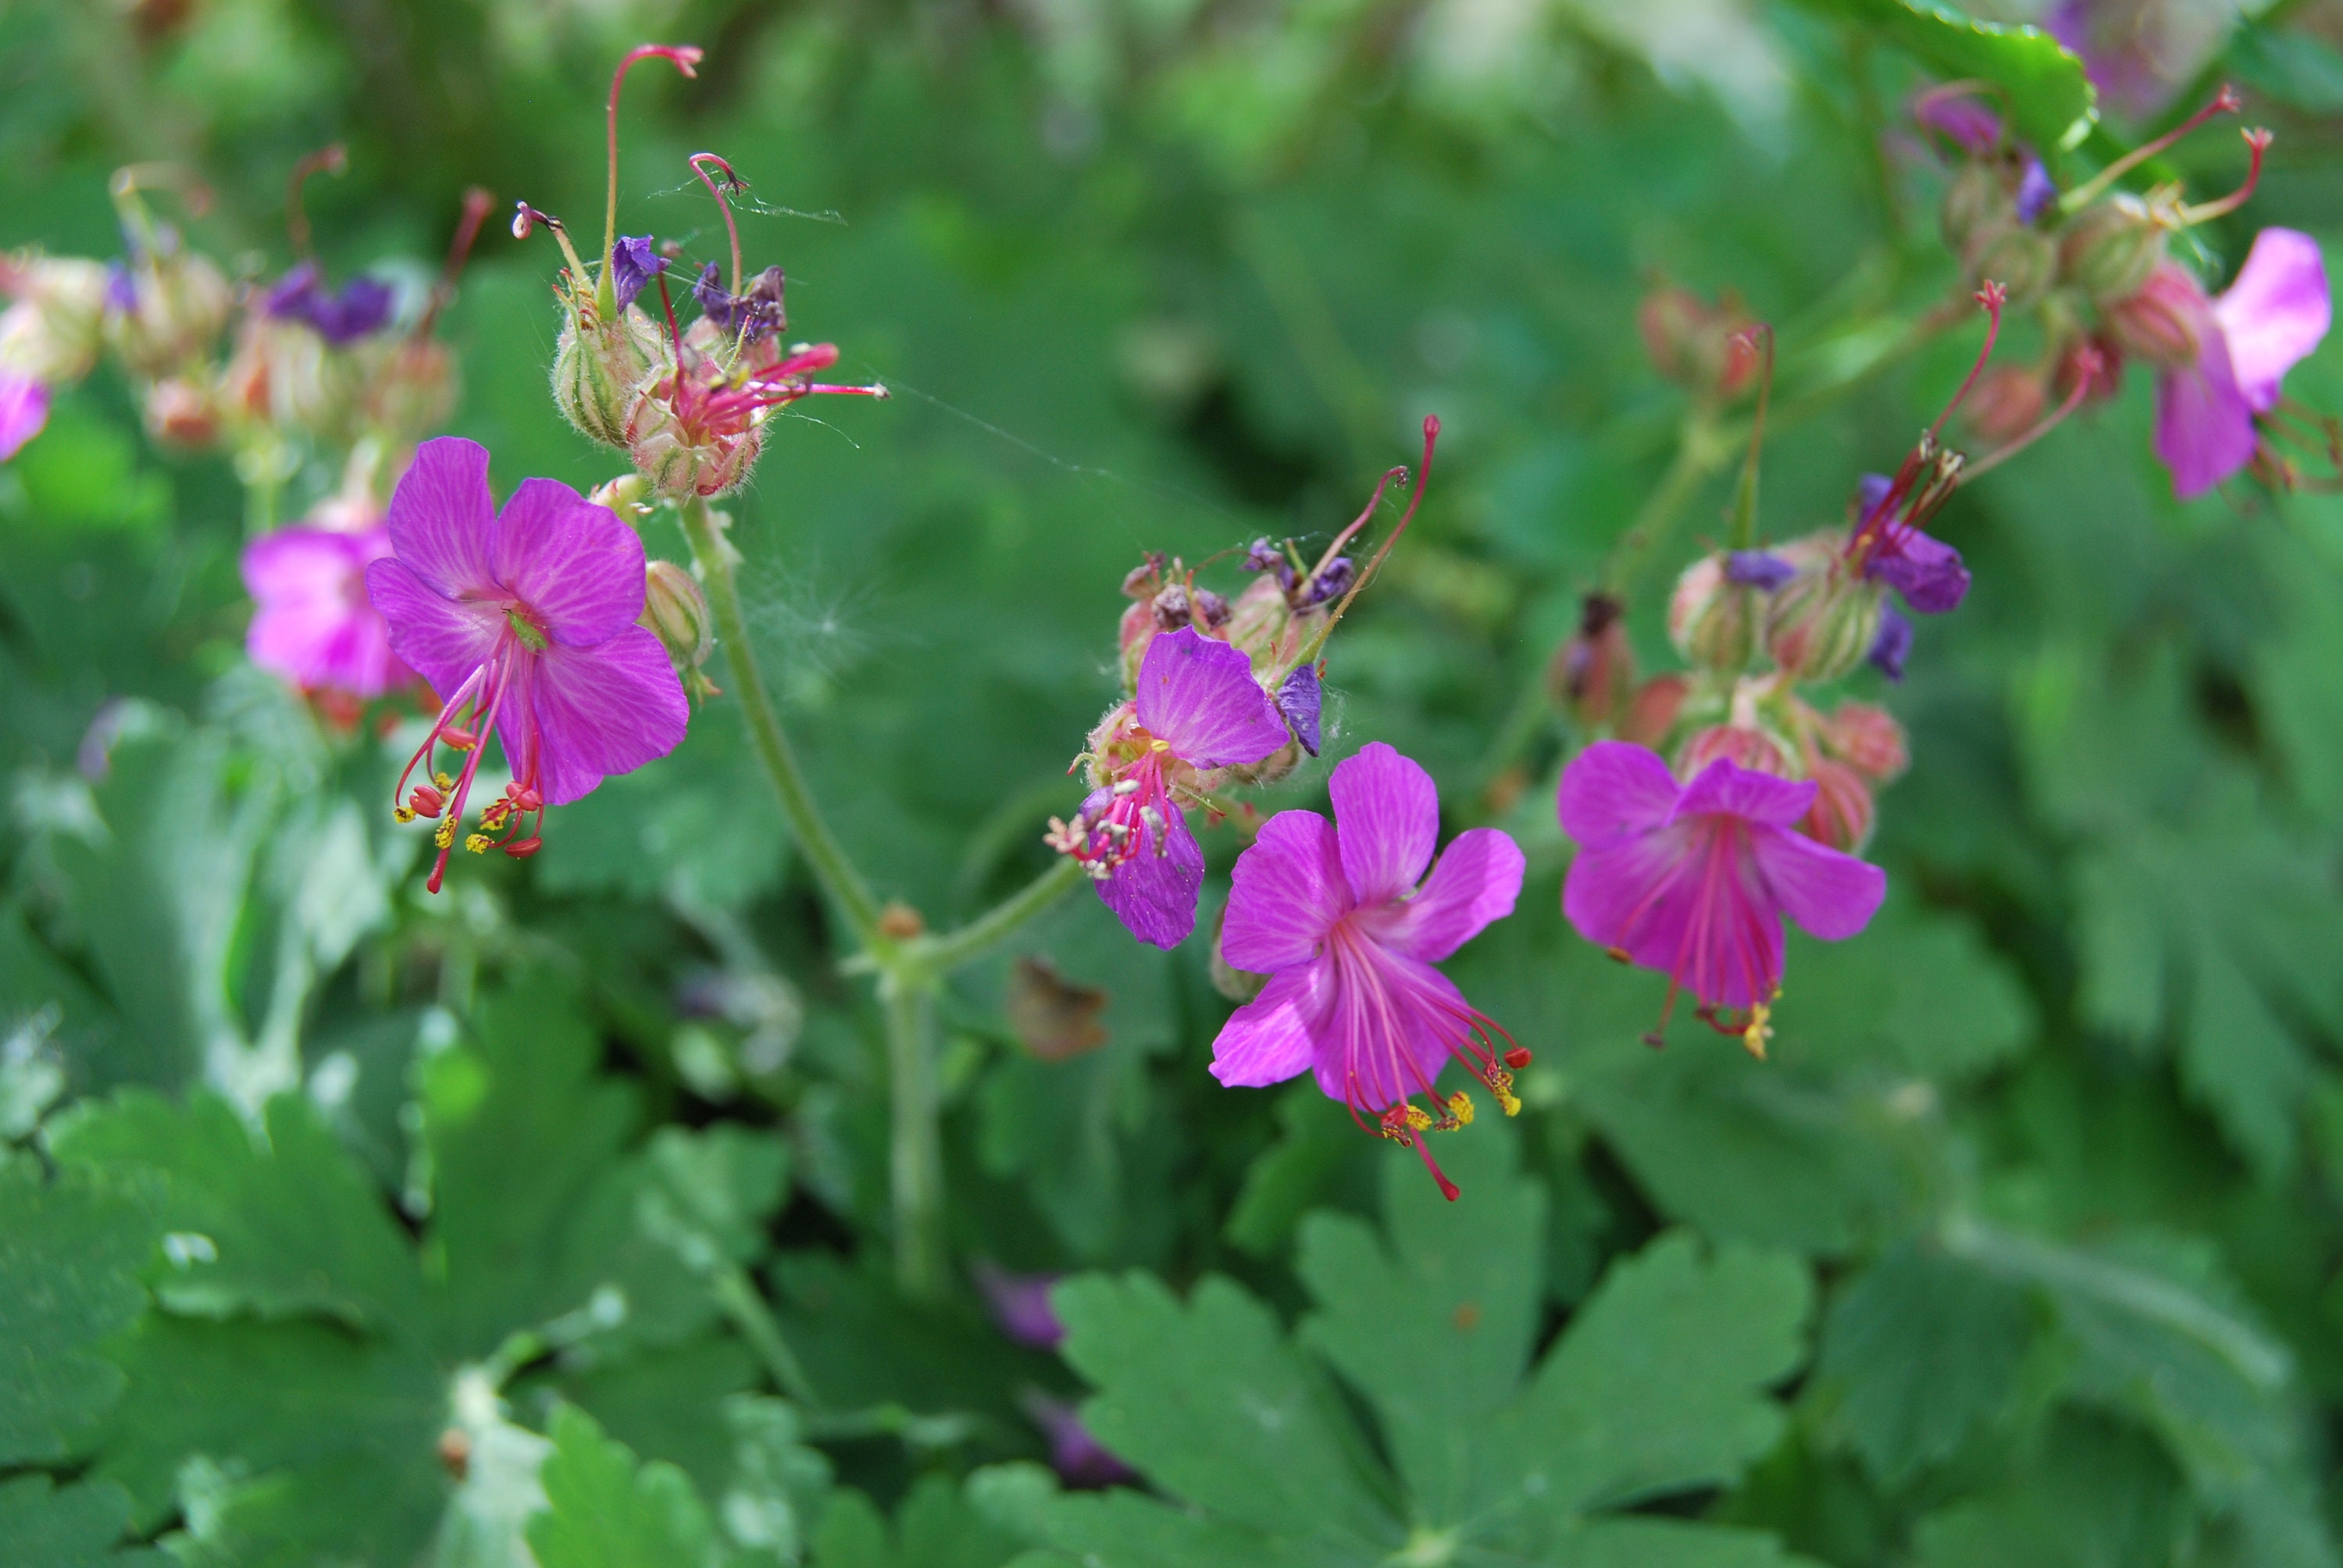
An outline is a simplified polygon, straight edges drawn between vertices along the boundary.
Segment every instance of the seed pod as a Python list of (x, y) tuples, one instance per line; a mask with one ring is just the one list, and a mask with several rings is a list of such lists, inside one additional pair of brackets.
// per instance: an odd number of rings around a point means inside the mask
[(639, 623), (655, 632), (679, 670), (695, 669), (705, 663), (712, 650), (713, 628), (709, 605), (699, 585), (688, 569), (663, 559), (651, 559), (646, 563), (645, 606)]
[(630, 447), (628, 426), (638, 387), (657, 370), (672, 363), (669, 345), (646, 314), (630, 305), (613, 322), (583, 328), (574, 314), (565, 322), (556, 345), (551, 385), (556, 404), (573, 426), (592, 439), (618, 448)]
[(1819, 842), (1849, 854), (1856, 854), (1867, 844), (1875, 824), (1875, 804), (1869, 784), (1854, 769), (1841, 763), (1820, 759), (1810, 771), (1817, 790), (1806, 815), (1799, 824), (1800, 830)]
[(1875, 705), (1847, 700), (1839, 704), (1823, 723), (1820, 739), (1826, 751), (1866, 778), (1883, 784), (1901, 775), (1908, 766), (1909, 755), (1904, 728), (1888, 711)]
[(2210, 304), (2195, 277), (2168, 260), (2156, 267), (2137, 290), (2106, 308), (2105, 320), (2108, 334), (2121, 352), (2166, 367), (2185, 367), (2197, 360), (2210, 318)]
[(1726, 724), (1708, 726), (1691, 734), (1680, 750), (1674, 766), (1679, 777), (1690, 780), (1715, 760), (1724, 759), (1742, 768), (1784, 777), (1796, 777), (1800, 769), (1795, 766), (1794, 749), (1784, 738), (1754, 725)]
[(2137, 294), (2166, 257), (2166, 230), (2154, 220), (2146, 204), (2129, 194), (2120, 194), (2088, 206), (2066, 224), (2060, 239), (2058, 261), (2062, 280), (2081, 290), (2096, 303), (2104, 306)]
[(1858, 667), (1877, 637), (1885, 594), (1881, 586), (1856, 578), (1834, 548), (1820, 560), (1804, 560), (1797, 577), (1769, 598), (1764, 631), (1766, 650), (1782, 670), (1798, 679), (1821, 683), (1840, 678)]

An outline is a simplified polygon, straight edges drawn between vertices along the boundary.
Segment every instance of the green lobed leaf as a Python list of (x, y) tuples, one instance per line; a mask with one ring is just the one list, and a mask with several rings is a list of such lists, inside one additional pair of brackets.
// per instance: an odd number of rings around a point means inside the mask
[(152, 1191), (131, 1181), (70, 1170), (45, 1181), (37, 1161), (26, 1155), (0, 1156), (0, 1466), (66, 1458), (122, 1388), (122, 1374), (96, 1352), (100, 1344), (136, 1321), (146, 1304), (139, 1276), (155, 1251), (158, 1231)]
[(2096, 94), (2080, 60), (2038, 25), (1979, 20), (1951, 5), (1929, 0), (1805, 0), (1811, 8), (1857, 18), (1874, 26), (1946, 79), (1979, 78), (2005, 89), (2018, 134), (2044, 153), (2074, 146), (2097, 121)]
[(166, 1568), (172, 1559), (152, 1548), (119, 1546), (129, 1515), (129, 1499), (118, 1486), (100, 1482), (58, 1487), (45, 1474), (28, 1474), (0, 1481), (0, 1543), (5, 1543), (10, 1568)]
[(713, 1568), (721, 1561), (720, 1549), (706, 1510), (680, 1469), (661, 1462), (640, 1463), (628, 1447), (606, 1437), (590, 1417), (570, 1406), (556, 1410), (548, 1428), (553, 1446), (541, 1472), (548, 1509), (528, 1522), (526, 1537), (540, 1568)]

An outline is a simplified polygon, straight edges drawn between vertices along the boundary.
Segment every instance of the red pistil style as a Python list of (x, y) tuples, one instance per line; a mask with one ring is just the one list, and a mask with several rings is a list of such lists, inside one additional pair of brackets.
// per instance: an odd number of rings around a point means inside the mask
[(2243, 101), (2233, 86), (2225, 83), (2205, 106), (2171, 130), (2116, 160), (2097, 175), (2060, 199), (2059, 210), (2068, 213), (2077, 212), (2132, 169), (2166, 150), (2218, 115), (2242, 112)]
[[(482, 186), (475, 186), (466, 188), (461, 215), (439, 276), (412, 333), (417, 339), (429, 337), (438, 316), (455, 297), (457, 285), (486, 217), (495, 204), (494, 195)], [(525, 237), (518, 232), (525, 219), (516, 216), (516, 237)], [(522, 214), (532, 212), (522, 203)]]
[[(741, 249), (736, 219), (726, 193), (739, 190), (744, 186), (727, 160), (711, 151), (694, 154), (688, 161), (697, 176), (717, 202), (728, 234), (730, 266), (729, 292), (736, 296), (740, 293), (742, 286)], [(705, 165), (713, 163), (722, 172), (723, 183), (721, 186), (709, 176)]]
[(287, 232), (296, 258), (307, 259), (312, 252), (312, 232), (302, 204), (302, 189), (307, 179), (316, 173), (326, 172), (339, 176), (347, 171), (347, 158), (346, 146), (338, 142), (307, 155), (296, 161), (288, 176), (286, 220)]
[(2247, 174), (2240, 187), (2225, 197), (2183, 208), (2178, 215), (2181, 224), (2194, 226), (2224, 216), (2240, 207), (2250, 198), (2258, 186), (2265, 154), (2273, 138), (2273, 134), (2265, 127), (2250, 127), (2240, 132), (2249, 149), (2250, 162)]
[(696, 45), (644, 45), (628, 52), (615, 68), (608, 96), (606, 117), (608, 169), (606, 193), (606, 226), (603, 251), (604, 277), (606, 281), (616, 239), (616, 208), (618, 181), (618, 113), (623, 82), (634, 63), (653, 56), (669, 60), (685, 78), (695, 78), (697, 64), (704, 57), (704, 51)]
[(1898, 544), (1904, 535), (1918, 528), (1944, 504), (1958, 483), (1964, 462), (1963, 455), (1940, 447), (1936, 437), (1982, 376), (1995, 347), (2007, 292), (2001, 284), (1987, 279), (1973, 297), (1988, 316), (1988, 329), (1979, 353), (1958, 389), (1904, 461), (1886, 491), (1865, 510), (1847, 541), (1843, 556), (1858, 571), (1866, 558), (1876, 550)]
[[(1416, 515), (1428, 480), (1441, 425), (1437, 416), (1427, 416), (1423, 422), (1424, 450), (1406, 510), (1337, 605), (1297, 664), (1314, 662), (1332, 632), (1359, 594), (1365, 588)], [(1398, 467), (1386, 473), (1376, 490), (1366, 512), (1336, 539), (1338, 548), (1370, 517), (1386, 485), (1404, 471)], [(1330, 564), (1334, 553), (1330, 548), (1325, 561)]]

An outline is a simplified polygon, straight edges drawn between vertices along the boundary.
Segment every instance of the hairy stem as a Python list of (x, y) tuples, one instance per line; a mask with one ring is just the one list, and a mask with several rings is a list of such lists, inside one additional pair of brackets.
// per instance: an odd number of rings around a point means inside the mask
[(1052, 867), (983, 914), (952, 930), (908, 945), (900, 967), (916, 970), (940, 979), (980, 959), (1085, 880), (1081, 866), (1070, 857), (1060, 856)]
[(934, 1040), (934, 996), (930, 985), (890, 972), (881, 978), (880, 992), (885, 1023), (890, 1085), (890, 1172), (898, 1286), (905, 1297), (930, 1301), (941, 1293), (944, 1281), (940, 1144)]
[(679, 508), (682, 527), (702, 576), (719, 638), (725, 648), (734, 690), (747, 716), (752, 741), (796, 838), (822, 888), (841, 910), (864, 947), (883, 950), (890, 941), (879, 929), (879, 903), (820, 812), (774, 706), (749, 636), (731, 557), (705, 501), (695, 498)]
[(820, 1402), (803, 1368), (789, 1347), (772, 1312), (743, 1269), (727, 1261), (717, 1266), (710, 1277), (711, 1291), (721, 1309), (755, 1351), (780, 1391), (809, 1410), (820, 1408)]

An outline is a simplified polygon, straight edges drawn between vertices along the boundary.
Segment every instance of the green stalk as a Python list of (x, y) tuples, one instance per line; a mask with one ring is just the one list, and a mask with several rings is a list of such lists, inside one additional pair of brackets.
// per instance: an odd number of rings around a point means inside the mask
[(821, 816), (774, 707), (748, 633), (730, 553), (718, 532), (706, 501), (696, 498), (679, 507), (681, 524), (703, 578), (719, 638), (724, 645), (734, 691), (748, 718), (752, 741), (798, 841), (820, 884), (846, 917), (863, 946), (879, 953), (892, 945), (879, 926), (880, 906)]
[(800, 1364), (787, 1342), (773, 1313), (743, 1269), (729, 1261), (719, 1264), (709, 1276), (712, 1292), (720, 1307), (750, 1344), (780, 1391), (809, 1411), (820, 1408), (820, 1402)]
[(990, 954), (999, 945), (1086, 879), (1078, 862), (1061, 855), (1051, 868), (982, 915), (950, 931), (906, 944), (898, 969), (939, 980)]
[(890, 1085), (890, 1168), (898, 1288), (912, 1300), (931, 1300), (941, 1294), (944, 1283), (941, 1164), (934, 1040), (934, 996), (930, 984), (890, 971), (882, 976), (879, 990), (885, 1020)]

